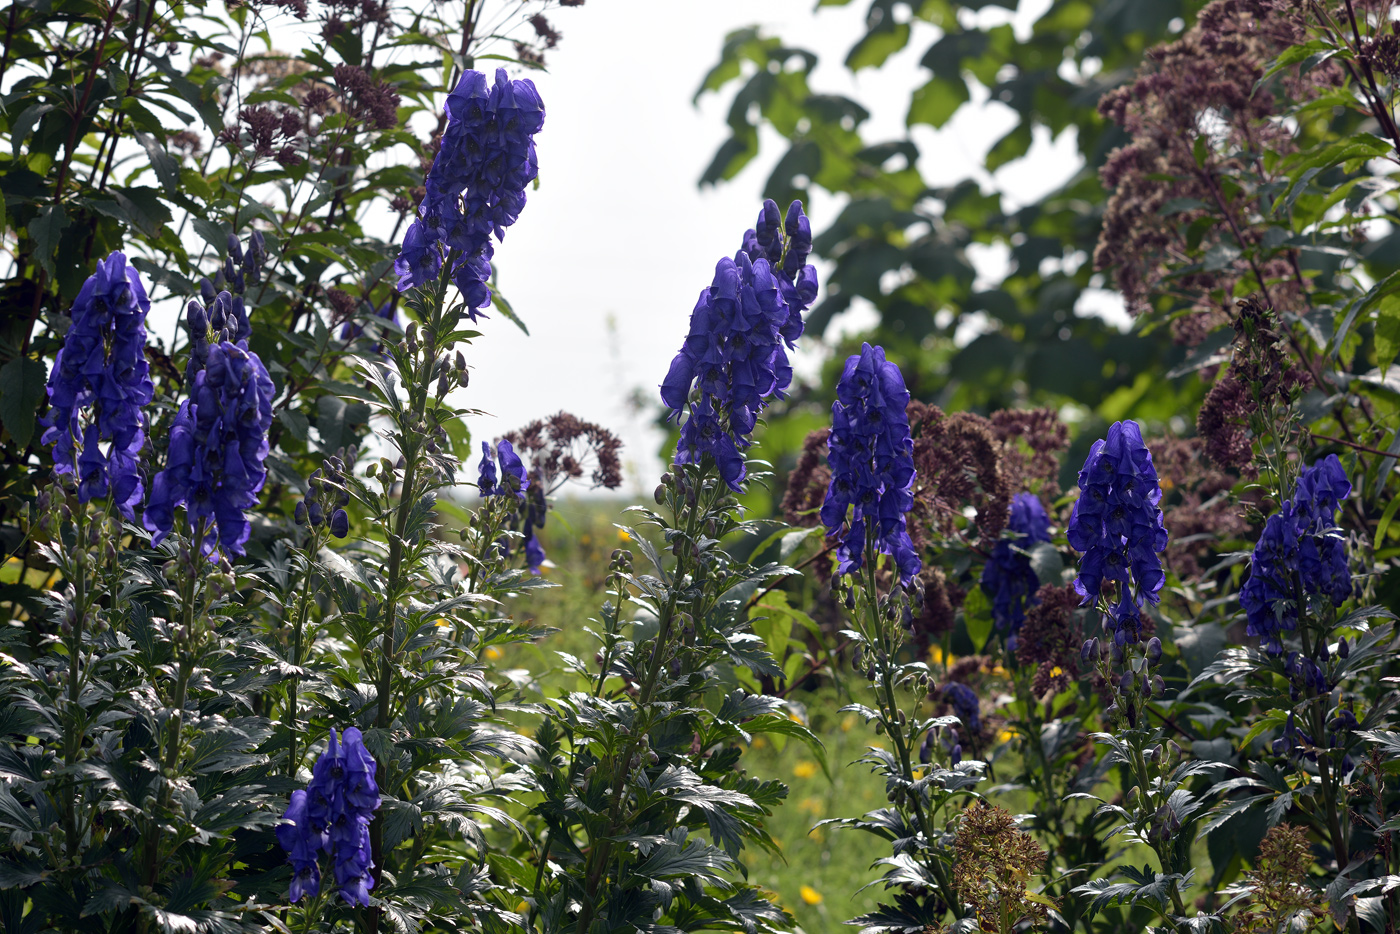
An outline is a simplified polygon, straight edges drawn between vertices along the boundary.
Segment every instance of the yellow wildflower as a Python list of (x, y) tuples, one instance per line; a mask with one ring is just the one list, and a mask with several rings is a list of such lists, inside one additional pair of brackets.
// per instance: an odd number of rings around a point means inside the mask
[(818, 771), (818, 767), (814, 762), (803, 760), (795, 765), (793, 769), (793, 773), (797, 778), (808, 779), (814, 777)]
[(840, 723), (840, 728), (842, 732), (849, 732), (856, 724), (856, 714), (847, 714)]
[(750, 744), (750, 749), (761, 749), (767, 747), (767, 742), (765, 738), (761, 736), (754, 736)]
[(484, 654), (485, 658), (491, 661), (497, 661), (503, 658), (504, 654), (501, 649), (495, 646), (486, 647)]
[(1064, 673), (1063, 669), (1057, 665), (1051, 669), (1050, 673), (1050, 677), (1055, 678), (1062, 676)]
[(803, 885), (800, 889), (800, 896), (804, 903), (815, 906), (823, 901), (823, 895), (809, 885)]
[(580, 538), (580, 544), (587, 546), (592, 543), (591, 535), (585, 532)]
[(631, 540), (630, 536), (626, 530), (619, 529), (618, 534), (619, 540), (623, 542), (627, 542)]
[(520, 914), (527, 914), (530, 906), (527, 901), (521, 900), (516, 907), (516, 912)]

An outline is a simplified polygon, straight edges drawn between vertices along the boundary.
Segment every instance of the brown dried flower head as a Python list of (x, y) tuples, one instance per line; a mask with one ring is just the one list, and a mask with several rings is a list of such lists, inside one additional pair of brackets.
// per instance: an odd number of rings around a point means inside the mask
[(1049, 900), (1029, 892), (1028, 882), (1044, 870), (1045, 852), (1031, 836), (1018, 828), (1012, 815), (1003, 809), (978, 799), (962, 813), (954, 839), (954, 885), (961, 898), (974, 909), (981, 931), (1004, 932), (1023, 922), (1032, 928), (1043, 926), (1048, 922)]
[(1310, 931), (1323, 929), (1327, 914), (1320, 893), (1307, 883), (1314, 861), (1309, 847), (1307, 829), (1280, 823), (1268, 832), (1261, 843), (1256, 868), (1248, 875), (1253, 894), (1250, 907), (1236, 916), (1237, 929), (1246, 934), (1262, 934), (1279, 931)]
[(622, 483), (622, 469), (619, 454), (623, 442), (607, 429), (562, 411), (546, 419), (535, 421), (504, 436), (529, 466), (530, 485), (551, 494), (568, 481), (588, 475), (592, 488), (616, 489)]
[[(1285, 49), (1306, 40), (1301, 4), (1288, 0), (1214, 0), (1202, 9), (1195, 24), (1175, 41), (1152, 48), (1136, 81), (1109, 91), (1100, 101), (1099, 112), (1128, 132), (1131, 142), (1110, 154), (1099, 175), (1111, 193), (1094, 259), (1096, 269), (1111, 270), (1132, 314), (1146, 313), (1156, 298), (1169, 293), (1175, 306), (1187, 310), (1172, 322), (1177, 341), (1193, 346), (1230, 317), (1230, 300), (1240, 280), (1269, 282), (1270, 300), (1280, 307), (1295, 307), (1301, 294), (1301, 282), (1285, 252), (1250, 259), (1268, 229), (1272, 194), (1251, 180), (1264, 150), (1286, 154), (1294, 149), (1293, 137), (1279, 115), (1278, 89), (1293, 100), (1305, 99), (1340, 80), (1341, 70), (1331, 61), (1300, 76), (1287, 71), (1275, 83), (1259, 86), (1267, 65)], [(1183, 271), (1197, 252), (1213, 258), (1188, 272)], [(1228, 198), (1221, 179), (1230, 179)]]
[(1012, 490), (1002, 467), (1002, 446), (990, 422), (981, 416), (969, 413), (946, 415), (937, 407), (913, 400), (907, 409), (914, 445), (913, 459), (916, 471), (913, 514), (910, 530), (916, 546), (921, 545), (921, 533), (925, 530), (944, 537), (954, 535), (965, 505), (975, 509), (974, 525), (982, 542), (994, 542), (1008, 521)]
[(1236, 333), (1230, 365), (1209, 392), (1198, 414), (1197, 429), (1204, 441), (1206, 453), (1215, 464), (1223, 468), (1243, 469), (1249, 465), (1253, 455), (1249, 426), (1250, 416), (1277, 404), (1290, 405), (1310, 382), (1307, 374), (1295, 365), (1277, 328), (1275, 313), (1256, 297), (1252, 296), (1238, 302), (1238, 313), (1232, 323)]
[(1036, 603), (1027, 609), (1025, 619), (1017, 638), (1017, 659), (1020, 666), (1035, 667), (1032, 684), (1032, 691), (1038, 699), (1067, 689), (1079, 677), (1079, 654), (1083, 638), (1080, 620), (1079, 597), (1072, 587), (1045, 584), (1036, 593)]

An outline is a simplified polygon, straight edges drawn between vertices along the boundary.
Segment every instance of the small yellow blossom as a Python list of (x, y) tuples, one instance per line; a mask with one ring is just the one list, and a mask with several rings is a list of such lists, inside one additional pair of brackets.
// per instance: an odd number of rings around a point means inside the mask
[(825, 808), (824, 803), (819, 797), (809, 796), (801, 801), (797, 807), (801, 812), (817, 815), (823, 814)]
[(450, 621), (445, 618), (440, 618), (434, 622), (437, 627), (447, 627), (451, 625)]
[(527, 901), (523, 900), (516, 906), (516, 912), (520, 914), (527, 914), (530, 906)]
[(1174, 482), (1168, 477), (1164, 477), (1160, 480), (1159, 485), (1164, 492), (1171, 490), (1174, 486)]
[(957, 657), (951, 653), (945, 654), (940, 646), (933, 645), (929, 647), (928, 655), (930, 663), (936, 665), (950, 668), (957, 663)]
[(800, 889), (800, 896), (804, 903), (815, 906), (823, 901), (823, 895), (809, 885), (803, 885)]
[(998, 733), (996, 739), (997, 743), (1003, 743), (1008, 742), (1015, 738), (1016, 734), (1011, 730), (1003, 728)]
[(592, 543), (591, 535), (585, 532), (580, 538), (580, 544), (587, 546)]
[(805, 760), (796, 764), (793, 769), (793, 774), (799, 778), (806, 779), (814, 777), (818, 770), (817, 765), (813, 762)]
[(761, 736), (755, 736), (750, 743), (750, 749), (761, 749), (767, 747), (767, 742), (765, 738)]
[(493, 661), (497, 661), (503, 658), (504, 653), (497, 646), (491, 646), (486, 648), (484, 654), (486, 659)]
[(847, 714), (840, 723), (840, 728), (842, 732), (849, 732), (856, 724), (856, 714)]
[(803, 720), (797, 713), (790, 711), (788, 714), (788, 718), (792, 721), (800, 724), (805, 725)]
[(618, 529), (618, 534), (619, 540), (623, 542), (627, 542), (631, 540), (629, 533), (625, 530)]
[(991, 669), (990, 674), (996, 677), (1007, 678), (1009, 677), (1007, 670), (999, 664)]
[(1050, 677), (1061, 677), (1064, 673), (1063, 669), (1057, 665), (1051, 669), (1050, 673)]
[(921, 768), (912, 770), (912, 776), (914, 780), (920, 780), (924, 775), (924, 769)]

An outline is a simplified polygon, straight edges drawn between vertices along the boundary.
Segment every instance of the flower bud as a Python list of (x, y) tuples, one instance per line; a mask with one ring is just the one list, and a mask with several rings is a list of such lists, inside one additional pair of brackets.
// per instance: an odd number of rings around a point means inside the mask
[(1160, 638), (1154, 636), (1147, 642), (1146, 653), (1147, 661), (1149, 665), (1155, 665), (1160, 662), (1162, 655), (1162, 644)]
[(954, 744), (950, 752), (950, 763), (955, 766), (961, 762), (963, 753), (962, 748), (960, 744)]
[(1345, 660), (1349, 658), (1350, 650), (1349, 644), (1346, 638), (1343, 637), (1339, 639), (1337, 651), (1338, 656), (1342, 659)]
[(665, 485), (664, 483), (657, 486), (654, 492), (654, 500), (659, 505), (664, 505), (665, 497)]
[(1153, 696), (1160, 697), (1164, 694), (1165, 688), (1165, 684), (1163, 678), (1159, 675), (1154, 674), (1151, 679), (1151, 692)]
[(1093, 658), (1097, 658), (1099, 651), (1099, 641), (1096, 637), (1086, 640), (1083, 644), (1081, 650), (1081, 661), (1087, 664)]
[(342, 539), (347, 537), (349, 530), (349, 522), (348, 515), (344, 509), (336, 509), (331, 518), (330, 523), (330, 532), (334, 537)]
[(301, 500), (297, 502), (294, 512), (294, 521), (297, 526), (305, 526), (308, 522), (308, 510), (305, 500)]
[(438, 398), (443, 398), (449, 393), (455, 380), (451, 378), (451, 372), (444, 368), (438, 380), (436, 394)]
[(1133, 689), (1135, 678), (1134, 674), (1130, 671), (1123, 673), (1119, 679), (1119, 691), (1123, 694), (1130, 694)]

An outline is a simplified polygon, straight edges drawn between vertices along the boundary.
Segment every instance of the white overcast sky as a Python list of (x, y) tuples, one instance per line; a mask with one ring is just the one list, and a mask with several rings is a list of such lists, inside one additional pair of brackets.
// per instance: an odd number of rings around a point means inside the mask
[[(495, 315), (469, 356), (474, 367), (469, 403), (492, 414), (472, 421), (477, 436), (495, 435), (562, 408), (611, 427), (625, 438), (633, 479), (629, 491), (649, 489), (662, 468), (648, 414), (631, 414), (625, 398), (638, 386), (651, 397), (683, 339), (690, 311), (719, 258), (733, 253), (757, 216), (767, 172), (786, 148), (777, 137), (765, 138), (761, 154), (737, 179), (716, 188), (698, 189), (696, 181), (726, 135), (724, 120), (735, 85), (692, 106), (689, 101), (731, 30), (754, 24), (820, 56), (811, 81), (814, 90), (849, 94), (873, 112), (863, 131), (869, 141), (900, 138), (910, 91), (928, 78), (917, 62), (939, 33), (919, 23), (908, 47), (883, 67), (853, 76), (841, 65), (848, 48), (864, 31), (865, 0), (814, 12), (814, 0), (591, 0), (584, 6), (550, 12), (564, 40), (548, 56), (548, 72), (531, 74), (546, 104), (548, 117), (538, 140), (540, 186), (496, 253), (502, 292), (531, 329), (530, 337)], [(983, 153), (1014, 124), (1008, 108), (994, 104), (962, 111), (941, 131), (916, 128), (922, 171), (930, 184), (946, 184), (972, 175), (1022, 204), (1058, 188), (1078, 167), (1073, 132), (1038, 139), (1029, 156), (989, 177), (978, 169)], [(818, 194), (808, 209), (815, 231), (827, 227), (841, 204)], [(1024, 0), (1012, 21), (1023, 33), (1048, 4), (1048, 0)], [(872, 323), (873, 309), (856, 309), (837, 321), (832, 333)], [(807, 337), (797, 372), (813, 372), (823, 350)], [(984, 274), (997, 277), (998, 257), (978, 256)], [(980, 15), (1005, 21), (1011, 14), (993, 7)]]

